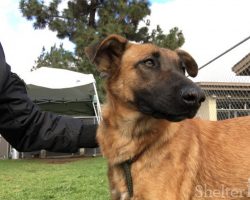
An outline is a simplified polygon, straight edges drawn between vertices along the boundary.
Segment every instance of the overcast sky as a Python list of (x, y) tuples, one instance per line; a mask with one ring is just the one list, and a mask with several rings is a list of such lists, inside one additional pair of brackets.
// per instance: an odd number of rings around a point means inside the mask
[[(200, 67), (201, 66), (216, 56), (242, 40), (250, 35), (250, 18), (249, 16), (250, 0), (152, 0), (150, 21), (153, 28), (158, 24), (166, 31), (176, 26), (183, 31), (186, 41), (182, 48), (190, 53), (195, 59)], [(40, 55), (43, 45), (48, 49), (55, 43), (60, 44), (60, 40), (56, 38), (55, 33), (47, 30), (34, 30), (31, 23), (22, 17), (18, 7), (19, 0), (0, 1), (0, 16), (1, 22), (0, 39), (5, 51), (7, 61), (12, 67), (12, 71), (17, 72), (20, 76), (31, 69), (35, 59)], [(241, 78), (236, 78), (230, 69), (241, 59), (250, 52), (250, 40), (239, 47), (201, 71), (195, 81), (239, 81), (250, 82), (249, 77)], [(64, 45), (69, 49), (74, 48), (70, 42), (64, 41)]]

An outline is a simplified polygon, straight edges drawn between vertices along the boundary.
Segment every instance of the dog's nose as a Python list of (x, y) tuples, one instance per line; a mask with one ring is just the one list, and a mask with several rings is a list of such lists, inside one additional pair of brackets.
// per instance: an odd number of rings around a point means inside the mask
[(201, 103), (205, 101), (205, 96), (204, 92), (199, 89), (200, 88), (187, 87), (181, 90), (181, 97), (183, 102), (187, 105), (191, 106), (200, 105)]

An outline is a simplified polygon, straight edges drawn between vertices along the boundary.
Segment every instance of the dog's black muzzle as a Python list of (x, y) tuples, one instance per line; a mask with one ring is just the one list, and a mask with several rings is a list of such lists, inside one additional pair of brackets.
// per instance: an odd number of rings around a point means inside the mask
[(203, 91), (195, 84), (190, 80), (184, 76), (177, 73), (173, 73), (171, 77), (164, 81), (158, 82), (153, 86), (149, 88), (146, 88), (135, 91), (135, 103), (139, 111), (145, 114), (150, 115), (156, 118), (166, 119), (170, 121), (179, 121), (183, 120), (187, 118), (193, 118), (197, 112), (202, 102), (205, 101), (205, 95)]

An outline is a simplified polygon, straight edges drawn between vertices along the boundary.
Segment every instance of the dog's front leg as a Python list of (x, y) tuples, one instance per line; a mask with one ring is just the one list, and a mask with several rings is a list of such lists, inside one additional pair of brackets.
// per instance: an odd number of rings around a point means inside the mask
[(111, 194), (111, 199), (114, 200), (131, 200), (125, 186), (124, 178), (121, 173), (120, 169), (117, 169), (119, 168), (109, 166), (108, 169), (108, 176), (110, 188)]
[(114, 200), (130, 200), (128, 193), (126, 192), (121, 193), (115, 189), (112, 189), (111, 192), (111, 199)]

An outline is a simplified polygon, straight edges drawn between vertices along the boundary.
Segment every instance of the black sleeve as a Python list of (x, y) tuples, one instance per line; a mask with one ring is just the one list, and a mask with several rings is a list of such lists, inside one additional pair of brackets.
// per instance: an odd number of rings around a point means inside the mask
[[(4, 76), (5, 80), (0, 91), (0, 134), (15, 148), (19, 151), (31, 151), (44, 149), (55, 152), (76, 152), (80, 147), (89, 148), (93, 148), (98, 146), (95, 138), (97, 125), (85, 125), (80, 119), (70, 118), (72, 117), (59, 116), (53, 113), (41, 111), (38, 106), (29, 99), (24, 82), (16, 75), (7, 70)], [(5, 65), (6, 69), (11, 69), (6, 63)], [(3, 68), (0, 64), (0, 69)]]
[(3, 87), (3, 86), (7, 79), (9, 74), (10, 69), (6, 66), (5, 57), (3, 49), (1, 43), (0, 44), (0, 95)]

